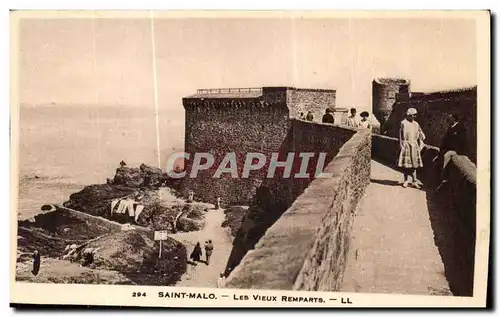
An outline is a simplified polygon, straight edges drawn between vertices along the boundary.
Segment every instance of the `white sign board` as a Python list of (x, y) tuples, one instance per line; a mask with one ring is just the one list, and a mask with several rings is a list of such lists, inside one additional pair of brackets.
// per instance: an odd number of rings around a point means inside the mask
[(166, 240), (168, 237), (168, 232), (167, 230), (164, 230), (160, 231), (155, 231), (154, 234), (154, 240)]

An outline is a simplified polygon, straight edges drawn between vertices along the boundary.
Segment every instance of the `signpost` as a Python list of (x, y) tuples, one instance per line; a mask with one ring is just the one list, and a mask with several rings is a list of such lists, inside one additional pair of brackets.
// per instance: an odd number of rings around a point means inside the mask
[(164, 230), (160, 231), (155, 231), (154, 234), (154, 239), (155, 241), (159, 240), (160, 241), (159, 252), (159, 258), (161, 258), (162, 248), (162, 241), (167, 239), (168, 237), (168, 232), (167, 230)]

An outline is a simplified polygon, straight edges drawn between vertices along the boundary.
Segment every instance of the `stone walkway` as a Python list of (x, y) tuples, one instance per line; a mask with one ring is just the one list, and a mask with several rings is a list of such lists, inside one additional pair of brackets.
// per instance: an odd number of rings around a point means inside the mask
[(347, 266), (344, 276), (343, 286), (340, 291), (347, 292), (374, 293), (422, 294), (435, 295), (452, 295), (444, 271), (444, 266), (434, 240), (434, 236), (429, 217), (426, 192), (415, 188), (405, 188), (401, 187), (402, 175), (398, 172), (377, 162), (372, 161), (371, 168), (371, 182), (357, 208), (355, 221), (352, 233), (353, 238), (347, 262)]
[(175, 286), (186, 287), (217, 287), (217, 281), (220, 273), (223, 273), (232, 248), (232, 241), (228, 228), (222, 228), (221, 225), (224, 220), (224, 209), (215, 210), (210, 208), (206, 215), (206, 224), (204, 230), (184, 233), (173, 234), (169, 236), (186, 245), (188, 258), (191, 253), (196, 243), (200, 242), (203, 252), (202, 260), (205, 260), (205, 252), (203, 246), (205, 241), (211, 239), (214, 246), (214, 250), (210, 260), (209, 266), (202, 262), (194, 264), (189, 264), (186, 272)]

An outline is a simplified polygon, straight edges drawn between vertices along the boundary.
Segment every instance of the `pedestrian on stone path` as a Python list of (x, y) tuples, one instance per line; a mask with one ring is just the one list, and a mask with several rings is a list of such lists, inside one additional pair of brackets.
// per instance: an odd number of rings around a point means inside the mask
[(189, 190), (188, 193), (188, 195), (187, 202), (190, 203), (194, 201), (194, 192), (193, 190)]
[(199, 262), (202, 256), (202, 251), (201, 246), (199, 242), (198, 241), (194, 248), (190, 256), (190, 260), (191, 259), (196, 262)]
[(205, 247), (204, 245), (205, 251), (206, 259), (206, 263), (208, 266), (210, 262), (210, 258), (212, 254), (214, 247), (212, 243), (212, 240), (209, 240), (205, 242)]
[(402, 185), (404, 188), (408, 187), (409, 181), (409, 177), (411, 174), (413, 181), (413, 186), (417, 188), (421, 188), (422, 184), (417, 178), (416, 171), (417, 173), (417, 168), (423, 167), (423, 161), (420, 153), (424, 146), (425, 136), (419, 124), (415, 121), (417, 110), (413, 108), (409, 108), (405, 119), (401, 123), (399, 134), (400, 148), (400, 153), (398, 161), (398, 166), (403, 169), (404, 181)]
[(217, 283), (217, 287), (220, 288), (224, 288), (225, 284), (225, 277), (223, 273), (220, 273), (219, 279), (218, 279)]

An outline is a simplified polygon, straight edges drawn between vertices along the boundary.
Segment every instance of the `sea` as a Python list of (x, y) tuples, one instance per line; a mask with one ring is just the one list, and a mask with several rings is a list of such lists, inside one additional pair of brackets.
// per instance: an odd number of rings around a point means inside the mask
[[(81, 105), (67, 104), (34, 105), (22, 104), (19, 109), (19, 161), (19, 181), (17, 207), (19, 219), (26, 219), (41, 212), (40, 207), (45, 204), (62, 203), (68, 199), (69, 195), (82, 189), (85, 185), (106, 183), (106, 178), (113, 178), (120, 161), (125, 161), (128, 167), (138, 167), (142, 163), (161, 168), (165, 172), (167, 157), (174, 152), (182, 151), (184, 146), (184, 116), (181, 110), (173, 113), (159, 111), (157, 120), (153, 106)], [(160, 150), (158, 155), (158, 140)]]

